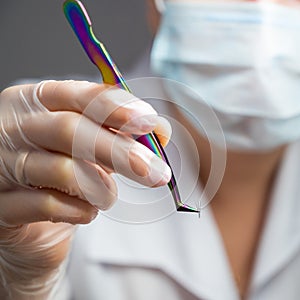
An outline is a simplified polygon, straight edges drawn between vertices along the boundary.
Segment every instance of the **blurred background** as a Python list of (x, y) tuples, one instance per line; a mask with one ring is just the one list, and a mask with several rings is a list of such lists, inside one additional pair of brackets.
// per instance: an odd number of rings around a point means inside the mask
[[(96, 79), (100, 76), (97, 69), (89, 60), (64, 16), (62, 9), (63, 0), (28, 0), (24, 1), (12, 0), (0, 0), (0, 64), (1, 68), (0, 77), (0, 90), (24, 78), (42, 79), (51, 78), (61, 79), (59, 78)], [(146, 18), (146, 0), (82, 0), (91, 18), (96, 36), (103, 42), (122, 72), (125, 73), (143, 53), (149, 46), (151, 42), (151, 37)]]

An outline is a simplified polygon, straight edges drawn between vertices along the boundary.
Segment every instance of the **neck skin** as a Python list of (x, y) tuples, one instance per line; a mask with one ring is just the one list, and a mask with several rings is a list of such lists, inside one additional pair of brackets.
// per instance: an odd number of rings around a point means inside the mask
[[(233, 206), (241, 204), (253, 206), (258, 200), (265, 202), (268, 200), (268, 194), (278, 167), (284, 153), (286, 147), (283, 146), (267, 152), (242, 152), (227, 150), (227, 156), (225, 172), (220, 186), (211, 204), (214, 202), (221, 202), (217, 199), (226, 199), (227, 206)], [(204, 138), (182, 114), (175, 108), (178, 119), (187, 129), (192, 136), (197, 146), (201, 164), (200, 175), (200, 180), (203, 186), (204, 186), (207, 181), (210, 172), (211, 160), (211, 146), (206, 138)], [(253, 200), (247, 204), (249, 198)], [(254, 195), (257, 200), (252, 199)]]
[[(267, 152), (257, 153), (229, 151), (227, 151), (227, 156), (225, 172), (220, 186), (214, 198), (214, 202), (226, 202), (228, 206), (236, 207), (236, 205), (251, 206), (262, 202), (264, 203), (268, 201), (268, 195), (272, 186), (273, 180), (284, 152), (284, 147)], [(210, 146), (207, 140), (198, 135), (196, 138), (198, 151), (200, 156), (201, 162), (200, 179), (203, 185), (206, 183), (210, 171), (211, 159), (211, 154)], [(212, 203), (213, 207), (217, 205)], [(250, 204), (248, 200), (251, 200)]]
[[(260, 238), (264, 225), (264, 221), (266, 218), (272, 184), (283, 155), (285, 147), (281, 147), (269, 152), (259, 153), (241, 152), (227, 151), (227, 158), (225, 172), (220, 187), (209, 205), (211, 209), (221, 236), (235, 282), (240, 294), (241, 299), (244, 299), (247, 295), (251, 281), (251, 275)], [(176, 111), (179, 120), (187, 129), (195, 140), (198, 150), (201, 164), (200, 175), (200, 181), (204, 187), (209, 175), (211, 163), (211, 150), (209, 142), (197, 132), (197, 131), (179, 111)]]

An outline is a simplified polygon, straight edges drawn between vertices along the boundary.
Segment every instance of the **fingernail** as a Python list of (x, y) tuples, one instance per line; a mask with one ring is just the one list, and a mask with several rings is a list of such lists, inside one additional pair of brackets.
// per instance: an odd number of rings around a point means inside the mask
[(143, 145), (136, 142), (131, 145), (129, 156), (129, 162), (133, 172), (140, 177), (145, 178), (141, 181), (145, 184), (149, 186), (159, 186), (167, 184), (171, 178), (171, 170), (169, 166), (149, 149)]
[(135, 131), (140, 131), (145, 132), (153, 130), (157, 123), (157, 113), (151, 105), (144, 101), (134, 96), (130, 93), (121, 89), (112, 88), (105, 91), (103, 95), (109, 102), (114, 103), (117, 107), (121, 107), (129, 111), (129, 116), (130, 121), (121, 128), (121, 130), (137, 132)]
[(167, 184), (170, 180), (172, 175), (170, 167), (161, 159), (155, 156), (154, 156), (150, 164), (150, 171), (149, 176), (148, 176), (153, 186), (161, 186)]
[(156, 126), (158, 121), (158, 116), (156, 115), (141, 115), (143, 116), (133, 117), (132, 120), (128, 124), (127, 129), (128, 127), (133, 128), (138, 130), (142, 133), (153, 131)]

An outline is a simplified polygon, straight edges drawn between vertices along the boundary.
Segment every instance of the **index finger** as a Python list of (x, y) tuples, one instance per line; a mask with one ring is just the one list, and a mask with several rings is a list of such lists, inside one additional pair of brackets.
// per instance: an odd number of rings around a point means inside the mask
[(136, 134), (143, 134), (152, 131), (158, 124), (157, 113), (149, 104), (134, 96), (128, 92), (118, 88), (104, 84), (98, 84), (86, 81), (48, 81), (42, 82), (36, 90), (36, 95), (40, 102), (50, 111), (72, 111), (86, 115), (90, 119), (105, 126)]

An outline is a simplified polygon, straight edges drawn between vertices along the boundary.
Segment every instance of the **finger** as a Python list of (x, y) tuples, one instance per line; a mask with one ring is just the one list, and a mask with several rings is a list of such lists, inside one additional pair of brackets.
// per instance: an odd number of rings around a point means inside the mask
[(67, 194), (70, 196), (74, 196), (87, 201), (101, 210), (105, 210), (111, 207), (117, 198), (117, 189), (114, 181), (111, 176), (98, 166), (86, 162), (75, 158), (73, 159), (62, 154), (56, 153), (52, 153), (44, 151), (40, 152), (35, 151), (28, 154), (24, 166), (24, 179), (29, 186), (54, 189)]
[(171, 137), (172, 132), (172, 128), (170, 124), (167, 119), (160, 117), (158, 117), (158, 121), (157, 125), (154, 130), (154, 131), (160, 142), (163, 147), (166, 147)]
[(119, 173), (144, 185), (151, 186), (165, 185), (170, 180), (171, 174), (170, 168), (148, 148), (128, 137), (124, 135), (116, 133), (99, 126), (87, 118), (76, 113), (64, 112), (58, 112), (47, 118), (33, 118), (23, 126), (24, 133), (31, 142), (43, 148), (53, 151), (62, 153), (102, 165)]
[(24, 87), (24, 94), (29, 100), (31, 97), (33, 105), (39, 102), (50, 111), (71, 111), (86, 115), (90, 119), (99, 124), (118, 129), (136, 134), (141, 134), (149, 132), (153, 130), (157, 124), (157, 113), (149, 104), (135, 97), (131, 94), (121, 89), (107, 85), (93, 83), (85, 81), (47, 81), (43, 82), (38, 85)]
[(105, 124), (106, 126), (135, 134), (139, 134), (148, 133), (154, 129), (163, 146), (166, 146), (170, 138), (172, 130), (170, 124), (165, 118), (159, 117), (154, 109), (147, 103), (135, 97), (131, 94), (123, 90), (107, 85), (101, 85), (94, 83), (83, 81), (70, 81), (54, 81), (44, 82), (37, 91), (37, 96), (44, 105), (51, 111), (64, 110), (83, 113), (91, 119), (98, 123)]
[(2, 193), (0, 193), (0, 223), (10, 226), (16, 226), (29, 223), (42, 221), (63, 222), (74, 224), (85, 224), (90, 222), (97, 216), (97, 209), (87, 202), (53, 190), (27, 190), (24, 189), (20, 190)]

